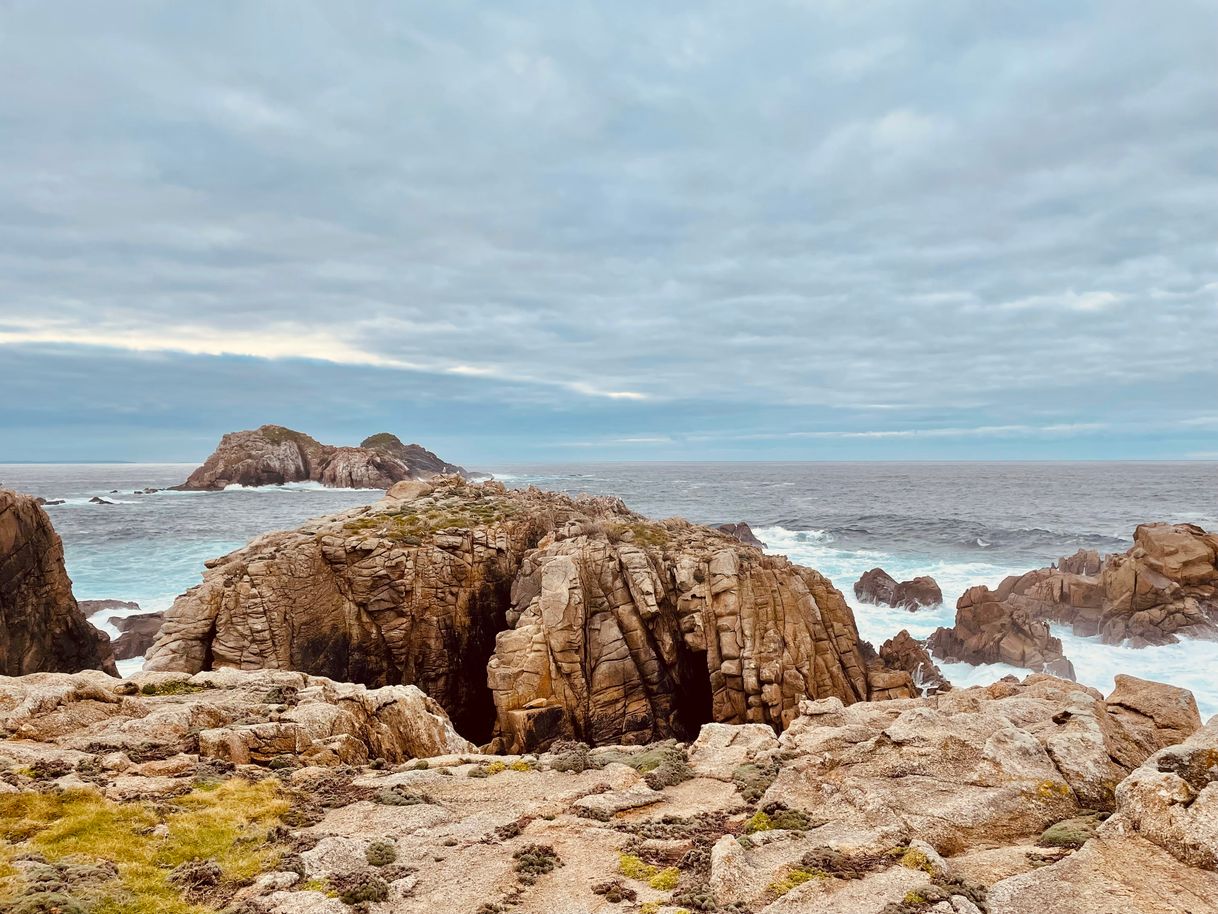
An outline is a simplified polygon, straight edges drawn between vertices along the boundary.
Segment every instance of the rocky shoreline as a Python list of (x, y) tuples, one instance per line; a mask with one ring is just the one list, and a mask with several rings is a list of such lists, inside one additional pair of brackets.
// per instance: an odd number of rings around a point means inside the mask
[[(1044, 910), (1189, 914), (1218, 910), (1218, 718), (1205, 727), (1187, 690), (1122, 675), (1109, 695), (1076, 683), (1047, 622), (1154, 640), (1209, 633), (1218, 572), (1218, 537), (1188, 525), (1143, 525), (1125, 556), (1083, 555), (960, 597), (955, 625), (922, 644), (905, 630), (876, 649), (861, 639), (846, 599), (818, 572), (762, 552), (744, 523), (715, 528), (638, 516), (615, 498), (573, 497), (452, 477), (396, 482), (380, 502), (268, 535), (209, 563), (202, 583), (181, 596), (164, 618), (130, 616), (113, 648), (72, 597), (58, 538), (35, 500), (0, 491), (0, 658), (8, 658), (0, 680), (0, 909), (29, 914), (109, 912), (119, 898), (177, 914), (404, 914), (440, 910), (478, 914), (696, 914), (1041, 914)], [(1048, 670), (982, 687), (952, 688), (930, 652), (1014, 661)], [(935, 598), (927, 580), (908, 582), (921, 599), (898, 599), (899, 584), (876, 568), (863, 591), (910, 609)], [(146, 671), (123, 681), (113, 677), (113, 651), (137, 657), (152, 639)]]

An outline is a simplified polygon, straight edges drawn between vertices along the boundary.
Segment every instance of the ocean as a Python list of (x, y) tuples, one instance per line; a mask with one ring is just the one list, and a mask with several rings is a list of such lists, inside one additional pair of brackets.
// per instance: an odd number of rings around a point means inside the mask
[[(746, 520), (770, 550), (824, 572), (848, 596), (862, 636), (877, 646), (903, 628), (920, 638), (953, 621), (955, 600), (969, 585), (997, 585), (1005, 576), (1041, 567), (1082, 547), (1108, 552), (1128, 549), (1136, 524), (1151, 521), (1188, 522), (1218, 530), (1218, 462), (911, 463), (696, 463), (509, 464), (484, 467), (507, 485), (620, 496), (632, 509), (656, 518), (679, 515), (703, 524)], [(194, 466), (177, 464), (7, 465), (0, 465), (0, 486), (66, 502), (47, 509), (64, 541), (67, 564), (77, 598), (137, 601), (144, 611), (167, 609), (177, 595), (200, 581), (204, 561), (239, 547), (255, 536), (375, 500), (381, 493), (367, 490), (334, 490), (303, 484), (208, 493), (134, 493), (148, 487), (163, 489), (184, 480)], [(1192, 641), (1144, 650), (1112, 646), (1055, 627), (1081, 681), (1107, 692), (1117, 672), (1170, 682), (1193, 690), (1204, 717), (1218, 713), (1218, 642)], [(927, 573), (940, 582), (947, 604), (913, 613), (858, 602), (851, 586), (864, 571), (880, 565), (899, 580)], [(941, 664), (947, 677), (959, 685), (989, 682), (1005, 674), (1026, 675), (1026, 671), (1002, 665)], [(106, 613), (92, 621), (114, 635)], [(139, 668), (139, 661), (126, 661), (125, 673)], [(96, 495), (114, 504), (90, 503)]]

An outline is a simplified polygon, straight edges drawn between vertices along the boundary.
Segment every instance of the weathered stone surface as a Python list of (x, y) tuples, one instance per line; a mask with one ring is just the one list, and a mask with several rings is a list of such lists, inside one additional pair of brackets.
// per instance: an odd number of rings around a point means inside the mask
[(938, 692), (950, 690), (952, 685), (944, 676), (921, 642), (913, 638), (907, 630), (902, 630), (898, 635), (887, 641), (880, 647), (879, 656), (887, 668), (908, 672), (920, 695), (923, 691)]
[(989, 891), (990, 914), (1035, 914), (1050, 909), (1089, 914), (1107, 914), (1115, 910), (1137, 914), (1193, 914), (1218, 908), (1218, 718), (1180, 744), (1160, 750), (1122, 781), (1116, 790), (1116, 812), (1079, 851), (1056, 864), (999, 881)]
[(738, 522), (721, 524), (715, 528), (731, 536), (748, 545), (764, 549), (767, 545), (756, 537), (749, 524), (743, 521)]
[(121, 632), (120, 636), (112, 643), (116, 661), (144, 657), (155, 641), (164, 620), (164, 613), (153, 612), (124, 617), (112, 617), (107, 621)]
[(921, 607), (937, 605), (943, 603), (943, 594), (937, 582), (931, 576), (920, 576), (899, 583), (881, 568), (873, 568), (862, 575), (854, 585), (854, 593), (858, 599), (877, 604), (909, 609), (913, 611)]
[(34, 498), (0, 489), (0, 675), (18, 675), (46, 671), (74, 671), (96, 667), (117, 676), (108, 636), (88, 624), (73, 595), (64, 564), (62, 543), (46, 513)]
[[(140, 817), (167, 811), (151, 836), (174, 840), (174, 798), (201, 782), (231, 777), (273, 788), (291, 807), (273, 833), (272, 871), (251, 875), (225, 904), (257, 912), (340, 911), (320, 888), (383, 887), (371, 910), (389, 914), (508, 909), (525, 914), (748, 910), (760, 914), (1038, 914), (1048, 911), (1087, 914), (1207, 914), (1214, 909), (1218, 836), (1214, 813), (1218, 721), (1179, 744), (1127, 763), (1115, 759), (1138, 748), (1109, 710), (1113, 698), (1145, 708), (1163, 739), (1186, 703), (1126, 681), (1107, 703), (1095, 690), (1041, 674), (927, 698), (845, 705), (839, 697), (801, 701), (798, 717), (778, 739), (767, 726), (708, 724), (689, 753), (690, 768), (679, 777), (655, 777), (657, 760), (682, 753), (680, 745), (600, 747), (568, 743), (536, 756), (491, 756), (441, 738), (443, 753), (417, 762), (378, 743), (411, 728), (371, 699), (398, 689), (368, 691), (290, 672), (224, 670), (192, 676), (152, 672), (123, 683), (95, 672), (0, 679), (0, 761), (0, 804), (19, 791), (99, 790), (115, 802), (142, 802)], [(1044, 828), (1098, 807), (1114, 813), (1079, 850), (1036, 845)], [(23, 895), (11, 880), (49, 875), (24, 845), (12, 848), (13, 872), (0, 875), (0, 905)], [(748, 776), (724, 778), (726, 769), (741, 759)], [(1109, 782), (1106, 799), (1095, 800), (1101, 779)]]
[(1101, 559), (1097, 553), (1085, 550), (1060, 560), (1055, 566), (1008, 578), (994, 591), (979, 587), (971, 591), (970, 605), (998, 606), (1013, 619), (1045, 620), (1070, 625), (1075, 635), (1100, 636), (1109, 645), (1125, 642), (1136, 647), (1172, 643), (1182, 636), (1218, 638), (1218, 535), (1191, 524), (1146, 524), (1136, 527), (1133, 546), (1128, 552)]
[(416, 444), (405, 445), (394, 435), (382, 433), (369, 437), (358, 447), (338, 447), (322, 444), (306, 434), (278, 426), (265, 425), (255, 430), (234, 432), (224, 435), (216, 451), (178, 488), (188, 490), (216, 490), (231, 485), (260, 486), (292, 482), (313, 481), (329, 487), (386, 489), (398, 481), (418, 479), (447, 474), (466, 475), (463, 468), (443, 461), (433, 453)]
[(834, 695), (850, 702), (868, 698), (871, 688), (853, 616), (841, 595), (824, 576), (682, 519), (651, 523), (610, 498), (580, 498), (446, 478), (392, 493), (378, 504), (266, 536), (210, 564), (203, 583), (174, 602), (145, 668), (192, 672), (211, 667), (294, 669), (372, 685), (406, 682), (418, 685), (445, 707), (462, 733), (515, 752), (563, 737), (599, 744), (645, 742), (676, 736), (690, 739), (704, 722), (761, 723), (780, 729), (796, 717), (799, 700)]
[[(123, 682), (92, 670), (74, 674), (50, 673), (0, 679), (0, 730), (19, 740), (72, 752), (124, 753), (163, 758), (182, 752), (239, 764), (264, 763), (283, 756), (317, 765), (364, 764), (376, 757), (395, 763), (412, 758), (473, 751), (475, 747), (458, 735), (441, 708), (414, 686), (389, 686), (374, 690), (293, 672), (221, 670), (196, 674), (141, 673)], [(0, 740), (0, 758), (8, 754), (14, 745)], [(170, 770), (163, 767), (140, 773), (160, 777)]]
[(927, 646), (935, 656), (948, 661), (961, 661), (974, 664), (1002, 662), (1073, 679), (1074, 667), (1064, 655), (1060, 639), (1052, 636), (1048, 623), (1037, 617), (1026, 608), (1003, 601), (1010, 578), (997, 594), (982, 586), (970, 588), (959, 598), (954, 628), (938, 628), (928, 640)]

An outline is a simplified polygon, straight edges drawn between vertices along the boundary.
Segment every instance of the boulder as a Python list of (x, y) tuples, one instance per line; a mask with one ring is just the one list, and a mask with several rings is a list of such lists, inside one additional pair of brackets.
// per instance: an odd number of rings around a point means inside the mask
[(948, 691), (952, 686), (931, 658), (923, 644), (912, 637), (908, 630), (903, 630), (896, 636), (883, 643), (879, 651), (879, 657), (888, 668), (908, 672), (919, 694)]
[(1159, 750), (1121, 782), (1115, 791), (1116, 809), (1079, 851), (1059, 862), (996, 882), (987, 895), (991, 914), (1036, 914), (1049, 909), (1091, 914), (1110, 914), (1115, 899), (1120, 899), (1119, 911), (1135, 914), (1190, 914), (1214, 910), (1218, 890), (1218, 730), (1218, 717), (1179, 744)]
[(404, 445), (394, 434), (382, 433), (366, 438), (359, 447), (339, 447), (323, 444), (303, 433), (275, 425), (265, 425), (257, 429), (225, 434), (216, 450), (177, 490), (218, 490), (230, 485), (258, 486), (308, 481), (313, 481), (329, 487), (386, 489), (402, 480), (424, 479), (447, 474), (467, 475), (463, 468), (446, 462), (418, 444)]
[(144, 657), (155, 641), (164, 620), (164, 613), (155, 612), (123, 617), (112, 617), (107, 621), (121, 632), (120, 637), (113, 642), (113, 649), (116, 660), (124, 660)]
[(915, 610), (921, 607), (938, 605), (943, 602), (942, 592), (937, 582), (931, 576), (921, 576), (899, 583), (881, 568), (873, 568), (862, 575), (854, 586), (854, 592), (857, 598), (871, 603)]
[(292, 669), (371, 685), (414, 683), (443, 705), (463, 735), (511, 751), (543, 748), (556, 738), (579, 739), (592, 744), (641, 743), (672, 737), (693, 738), (704, 722), (759, 723), (780, 730), (796, 717), (801, 699), (836, 696), (850, 703), (869, 697), (868, 675), (852, 613), (841, 595), (824, 576), (682, 520), (650, 522), (611, 497), (583, 498), (443, 477), (424, 489), (397, 490), (378, 504), (310, 522), (298, 531), (270, 534), (208, 565), (202, 584), (176, 600), (147, 659), (146, 669), (196, 672), (211, 667)]
[(928, 640), (927, 646), (935, 656), (951, 662), (960, 661), (975, 664), (1000, 662), (1074, 679), (1074, 667), (1064, 655), (1060, 639), (1052, 636), (1048, 623), (1036, 617), (1025, 608), (1002, 601), (999, 595), (980, 585), (968, 590), (959, 598), (954, 628), (938, 628)]
[(71, 672), (84, 669), (99, 669), (117, 676), (108, 636), (88, 623), (75, 600), (65, 568), (62, 543), (44, 509), (31, 497), (0, 489), (0, 675), (19, 675), (48, 671)]
[(757, 538), (748, 523), (742, 521), (734, 523), (719, 524), (716, 529), (748, 545), (762, 549), (766, 548), (766, 544)]

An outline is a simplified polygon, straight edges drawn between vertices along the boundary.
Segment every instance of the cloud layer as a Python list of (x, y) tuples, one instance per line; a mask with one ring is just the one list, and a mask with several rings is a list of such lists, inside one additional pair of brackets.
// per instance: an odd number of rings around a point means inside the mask
[[(1212, 64), (1218, 50), (1218, 13), (1212, 3), (934, 3), (805, 1), (761, 4), (370, 3), (2, 4), (0, 20), (0, 366), (13, 394), (0, 401), (0, 458), (198, 456), (182, 437), (291, 416), (317, 434), (347, 433), (352, 418), (490, 458), (778, 456), (1179, 456), (1215, 452), (1214, 391), (1218, 383), (1218, 124)], [(62, 436), (93, 427), (104, 453), (64, 453)]]

